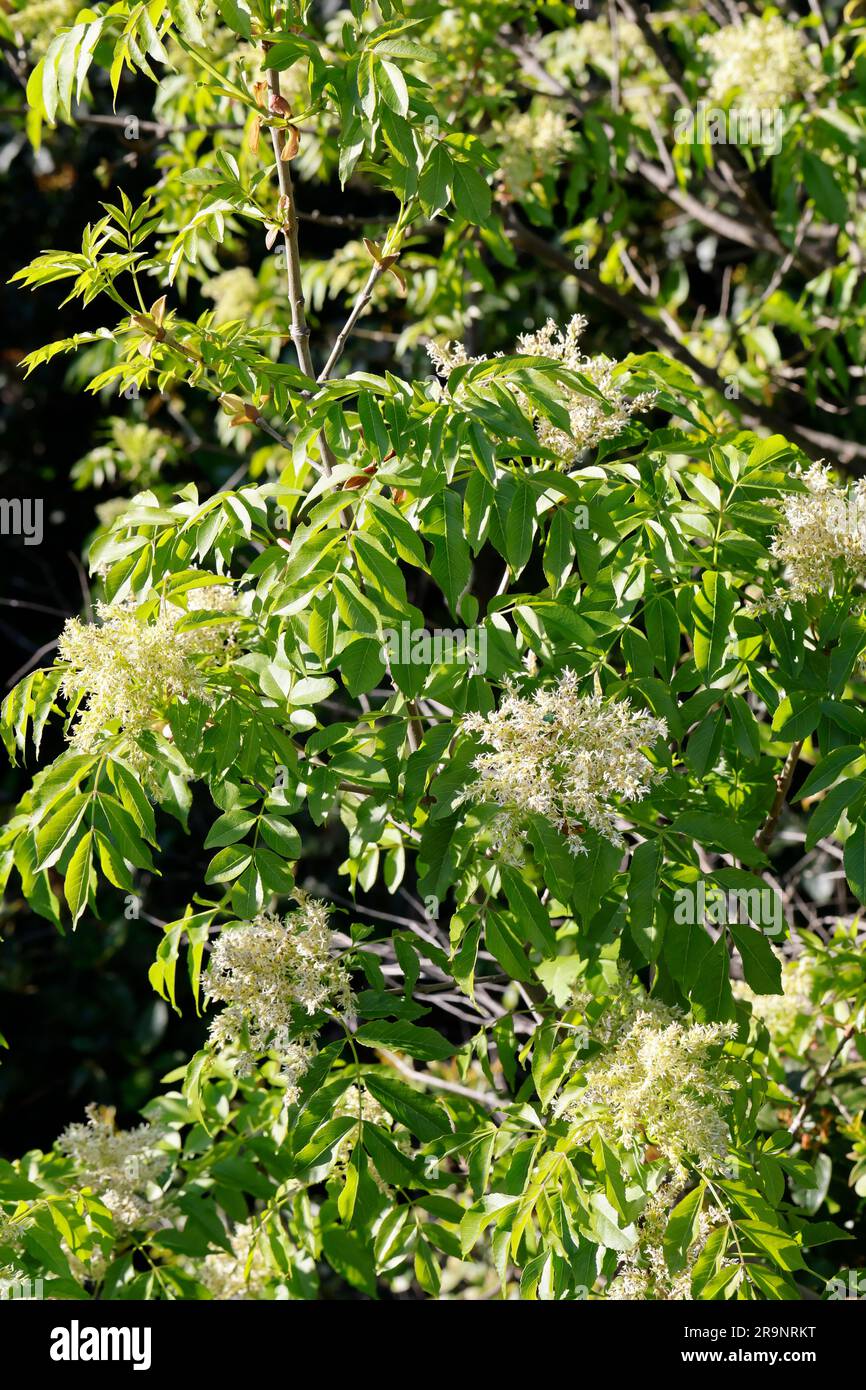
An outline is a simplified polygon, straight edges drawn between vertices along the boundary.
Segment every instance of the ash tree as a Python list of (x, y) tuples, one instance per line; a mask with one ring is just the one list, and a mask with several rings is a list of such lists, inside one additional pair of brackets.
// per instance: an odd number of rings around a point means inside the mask
[[(238, 0), (73, 4), (13, 9), (3, 35), (27, 70), (28, 139), (43, 151), (102, 120), (148, 164), (149, 192), (133, 200), (112, 169), (77, 248), (39, 252), (14, 279), (82, 309), (82, 330), (30, 353), (27, 371), (71, 353), (75, 380), (105, 402), (106, 434), (75, 467), (76, 485), (115, 489), (86, 550), (96, 611), (65, 623), (53, 664), (27, 673), (3, 704), (2, 737), (33, 782), (0, 835), (3, 870), (34, 911), (63, 931), (138, 892), (168, 834), (186, 833), (200, 886), (155, 930), (151, 987), (176, 1010), (201, 1011), (201, 1046), (128, 1130), (95, 1105), (55, 1145), (0, 1167), (0, 1266), (6, 1279), (41, 1277), (53, 1297), (315, 1299), (337, 1290), (434, 1298), (782, 1300), (821, 1292), (846, 1264), (845, 1231), (828, 1207), (818, 1112), (839, 1069), (859, 1064), (866, 990), (856, 903), (866, 900), (866, 717), (862, 708), (866, 551), (858, 432), (820, 402), (846, 399), (863, 337), (863, 32), (856, 5), (827, 25), (734, 5), (683, 7), (661, 18), (625, 2), (588, 17), (566, 5), (352, 2), (350, 8)], [(813, 921), (786, 877), (788, 833), (807, 853), (830, 845), (850, 893), (832, 923)], [(701, 102), (778, 114), (773, 141), (718, 146), (681, 119)], [(864, 1145), (849, 1105), (840, 1124), (854, 1192), (862, 1198)], [(326, 832), (338, 848), (331, 883), (312, 882), (309, 847)], [(709, 315), (691, 313), (708, 271), (722, 297)], [(40, 765), (45, 728), (63, 730), (64, 752)], [(218, 481), (199, 462), (204, 447), (226, 461)], [(147, 118), (128, 107), (153, 82)]]

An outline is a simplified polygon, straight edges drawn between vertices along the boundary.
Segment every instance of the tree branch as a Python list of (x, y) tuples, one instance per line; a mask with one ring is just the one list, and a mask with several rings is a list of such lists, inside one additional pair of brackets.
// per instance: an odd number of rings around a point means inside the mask
[(376, 1050), (385, 1061), (406, 1078), (420, 1085), (456, 1094), (476, 1102), (491, 1111), (496, 1119), (501, 1123), (506, 1117), (500, 1109), (501, 1098), (488, 1093), (476, 1091), (469, 1087), (442, 1079), (424, 1072), (416, 1072), (413, 1067), (405, 1063), (393, 1053), (377, 1047)]
[(788, 1132), (795, 1135), (800, 1128), (811, 1104), (847, 1044), (856, 1030), (853, 1021), (845, 1028), (839, 1041), (831, 1056), (824, 1066), (818, 1073), (814, 1082), (805, 1096), (797, 1112), (788, 1127)]
[[(689, 349), (640, 307), (586, 270), (578, 272), (571, 258), (556, 246), (546, 241), (519, 221), (511, 210), (505, 232), (516, 247), (561, 273), (574, 276), (585, 291), (637, 329), (646, 340), (686, 365), (705, 384), (724, 398), (726, 384), (716, 373), (691, 353)], [(866, 445), (845, 439), (792, 422), (788, 417), (758, 402), (746, 399), (738, 403), (739, 414), (746, 423), (780, 433), (797, 443), (811, 457), (821, 457), (831, 451), (841, 462), (848, 463), (855, 459), (866, 459)]]
[(799, 740), (791, 746), (782, 770), (776, 780), (776, 793), (768, 816), (755, 838), (755, 845), (764, 852), (771, 843), (803, 745), (803, 741)]
[[(306, 317), (297, 229), (298, 225), (293, 183), (288, 161), (283, 160), (284, 131), (276, 125), (271, 125), (271, 137), (275, 157), (280, 199), (284, 211), (283, 238), (286, 256), (287, 293), (291, 317), (291, 335), (301, 370), (311, 379), (316, 379), (310, 347), (310, 335)], [(277, 110), (282, 102), (279, 71), (267, 68), (268, 88)], [(324, 474), (329, 477), (336, 460), (322, 433), (320, 441)], [(266, 57), (271, 45), (265, 42), (263, 50)]]
[(349, 316), (338, 334), (331, 352), (325, 365), (317, 380), (320, 385), (326, 382), (330, 377), (345, 348), (348, 339), (354, 326), (370, 302), (375, 286), (382, 275), (397, 257), (385, 257), (380, 261), (374, 262), (366, 283), (357, 298)]
[[(276, 162), (277, 176), (281, 199), (285, 209), (283, 228), (283, 237), (286, 254), (287, 291), (291, 315), (292, 328), (291, 334), (301, 370), (313, 380), (315, 376), (309, 342), (310, 335), (305, 312), (305, 302), (300, 267), (300, 257), (293, 183), (288, 162), (282, 159), (284, 135), (282, 129), (274, 125), (270, 132)], [(274, 69), (267, 69), (268, 89), (276, 101), (282, 101), (279, 72)], [(264, 52), (268, 51), (270, 45), (264, 44)]]
[(757, 251), (768, 251), (778, 255), (786, 255), (786, 249), (778, 238), (761, 227), (737, 219), (717, 209), (709, 208), (678, 184), (666, 171), (648, 160), (640, 158), (636, 161), (636, 168), (643, 178), (684, 212), (724, 239)]

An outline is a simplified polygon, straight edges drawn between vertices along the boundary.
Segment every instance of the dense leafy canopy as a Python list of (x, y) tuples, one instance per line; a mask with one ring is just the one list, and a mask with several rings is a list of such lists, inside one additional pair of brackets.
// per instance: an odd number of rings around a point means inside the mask
[[(863, 1062), (866, 970), (856, 913), (866, 898), (866, 714), (862, 702), (866, 529), (861, 508), (862, 404), (866, 48), (859, 4), (780, 20), (768, 6), (611, 4), (600, 17), (562, 3), (353, 0), (351, 6), (58, 3), (50, 36), (27, 4), (2, 18), (3, 34), (28, 55), (27, 135), (43, 151), (69, 127), (105, 118), (152, 159), (152, 185), (142, 202), (114, 187), (73, 249), (43, 251), (17, 272), (20, 284), (82, 304), (82, 331), (30, 353), (27, 370), (72, 353), (76, 381), (105, 399), (108, 433), (76, 466), (76, 485), (115, 489), (86, 555), (99, 598), (97, 621), (67, 623), (54, 666), (29, 671), (4, 702), (1, 730), (12, 760), (35, 764), (46, 727), (63, 726), (67, 750), (41, 769), (0, 837), (3, 867), (36, 912), (64, 931), (160, 872), (160, 841), (174, 823), (204, 850), (199, 887), (163, 926), (149, 980), (175, 1010), (203, 1010), (202, 1047), (147, 1106), (145, 1129), (121, 1131), (98, 1109), (47, 1152), (0, 1165), (0, 1266), (8, 1278), (43, 1277), (61, 1298), (315, 1298), (335, 1289), (441, 1297), (786, 1299), (835, 1288), (866, 1187), (857, 1093)], [(305, 868), (308, 839), (336, 822), (344, 856), (328, 913)], [(773, 116), (773, 138), (718, 142), (699, 103), (724, 116), (739, 106)], [(204, 442), (231, 458), (219, 487), (195, 461)], [(146, 122), (124, 100), (146, 78), (156, 83)], [(830, 1192), (829, 1125), (836, 1145), (844, 1173)], [(351, 210), (319, 215), (317, 189)], [(315, 255), (334, 228), (351, 238)]]

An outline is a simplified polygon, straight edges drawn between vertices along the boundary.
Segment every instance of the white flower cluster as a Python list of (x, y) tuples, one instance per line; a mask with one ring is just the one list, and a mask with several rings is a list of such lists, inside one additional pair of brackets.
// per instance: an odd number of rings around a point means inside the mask
[(471, 764), (477, 776), (462, 795), (478, 803), (493, 803), (501, 808), (492, 830), (502, 857), (511, 860), (519, 855), (526, 818), (534, 814), (547, 818), (568, 838), (573, 853), (585, 852), (582, 836), (588, 826), (618, 847), (624, 843), (616, 824), (617, 803), (641, 800), (660, 774), (641, 749), (668, 735), (665, 721), (633, 708), (629, 701), (580, 695), (576, 674), (566, 670), (556, 686), (538, 689), (526, 699), (508, 682), (499, 710), (487, 715), (472, 713), (463, 718), (461, 730), (478, 736), (490, 751), (480, 752)]
[(371, 1122), (390, 1129), (392, 1122), (388, 1113), (366, 1088), (351, 1085), (344, 1091), (334, 1106), (333, 1117), (338, 1118), (344, 1116), (357, 1119), (358, 1123), (340, 1139), (333, 1152), (334, 1166), (339, 1171), (344, 1171), (359, 1138), (362, 1124), (366, 1122)]
[(771, 553), (786, 566), (789, 593), (796, 599), (831, 589), (840, 565), (858, 580), (866, 579), (866, 479), (859, 479), (848, 488), (833, 484), (828, 466), (816, 462), (802, 476), (807, 492), (787, 495), (782, 504), (783, 518), (771, 545)]
[(268, 1241), (265, 1233), (253, 1226), (251, 1221), (236, 1224), (230, 1235), (231, 1253), (223, 1250), (209, 1254), (198, 1264), (190, 1266), (190, 1271), (209, 1292), (215, 1301), (246, 1301), (266, 1298), (273, 1287), (277, 1274), (268, 1257)]
[(749, 14), (742, 24), (726, 26), (700, 40), (700, 47), (708, 53), (714, 64), (708, 92), (709, 101), (724, 105), (729, 97), (735, 96), (738, 104), (752, 110), (769, 110), (783, 108), (799, 94), (808, 91), (815, 83), (816, 73), (807, 57), (802, 33), (775, 13), (765, 18)]
[[(670, 1187), (660, 1189), (651, 1196), (641, 1217), (638, 1243), (633, 1250), (623, 1256), (615, 1278), (604, 1292), (609, 1301), (688, 1301), (692, 1299), (691, 1285), (693, 1269), (713, 1229), (724, 1220), (724, 1213), (716, 1206), (703, 1210), (698, 1214), (694, 1239), (687, 1253), (685, 1268), (674, 1275), (669, 1271), (664, 1250), (664, 1239), (672, 1203)], [(672, 1190), (675, 1201), (678, 1189), (677, 1184)]]
[(722, 1111), (726, 1098), (726, 1069), (716, 1054), (721, 1045), (736, 1034), (736, 1026), (725, 1023), (700, 1024), (686, 1021), (662, 1001), (631, 991), (625, 979), (593, 1033), (603, 1043), (602, 1050), (581, 1068), (586, 1087), (567, 1106), (571, 1118), (594, 1126), (611, 1141), (628, 1147), (634, 1144), (654, 1146), (679, 1174), (686, 1157), (711, 1166), (723, 1160), (729, 1145), (729, 1130)]
[(667, 76), (635, 23), (625, 20), (620, 16), (617, 21), (615, 38), (607, 19), (587, 20), (560, 30), (553, 30), (539, 40), (538, 49), (548, 73), (561, 81), (586, 87), (592, 79), (592, 69), (603, 72), (609, 80), (618, 74), (622, 105), (635, 116), (641, 117), (649, 110), (655, 118), (664, 107)]
[[(27, 1271), (23, 1264), (0, 1264), (0, 1302), (13, 1299), (17, 1305), (20, 1301), (33, 1301), (43, 1298), (42, 1286), (43, 1279)], [(61, 1248), (68, 1257), (68, 1248), (65, 1241), (61, 1240)], [(77, 1262), (70, 1260), (71, 1267)], [(0, 1244), (6, 1243), (0, 1239)]]
[(262, 913), (252, 921), (224, 928), (213, 947), (204, 985), (207, 998), (227, 1005), (210, 1024), (209, 1039), (217, 1051), (230, 1050), (237, 1074), (250, 1075), (258, 1058), (271, 1051), (278, 1057), (287, 1085), (287, 1099), (290, 1104), (296, 1097), (299, 1079), (304, 1075), (317, 1049), (312, 1035), (295, 1024), (295, 1011), (299, 1009), (310, 1016), (327, 1007), (349, 1014), (354, 1005), (348, 970), (332, 953), (333, 939), (328, 924), (329, 906), (298, 891), (299, 908), (283, 918), (271, 913)]
[[(536, 430), (540, 443), (554, 452), (563, 466), (574, 464), (583, 452), (602, 441), (620, 434), (633, 414), (650, 409), (655, 399), (655, 392), (644, 392), (630, 397), (623, 391), (624, 379), (618, 373), (618, 362), (604, 355), (586, 356), (580, 350), (579, 341), (588, 321), (584, 317), (575, 314), (562, 331), (551, 318), (538, 332), (518, 336), (516, 348), (518, 354), (553, 359), (569, 370), (582, 374), (603, 396), (608, 409), (592, 396), (569, 390), (565, 402), (570, 424), (567, 433), (542, 417), (536, 417)], [(469, 358), (462, 344), (450, 343), (443, 347), (430, 343), (428, 352), (438, 372), (445, 377), (458, 365), (489, 360), (485, 356)], [(518, 399), (524, 409), (532, 409), (519, 392)]]
[[(59, 641), (59, 657), (68, 667), (61, 686), (66, 697), (83, 698), (69, 742), (80, 752), (90, 752), (99, 746), (108, 731), (118, 730), (132, 742), (147, 729), (161, 726), (169, 704), (203, 689), (200, 663), (221, 660), (233, 635), (233, 625), (220, 623), (178, 631), (176, 625), (186, 610), (164, 602), (151, 622), (140, 618), (134, 601), (97, 605), (98, 623), (88, 625), (75, 618), (67, 619)], [(191, 589), (186, 596), (189, 609), (228, 614), (237, 602), (231, 586), (222, 584)], [(128, 753), (131, 762), (146, 776), (148, 760), (143, 751), (132, 746)]]
[(14, 1249), (19, 1249), (21, 1245), (23, 1232), (22, 1228), (19, 1224), (14, 1223), (2, 1214), (0, 1214), (0, 1246), (5, 1246)]
[(518, 200), (525, 196), (534, 182), (550, 172), (555, 172), (574, 150), (576, 140), (565, 116), (547, 103), (538, 111), (517, 112), (509, 116), (507, 121), (495, 130), (494, 137), (500, 149), (500, 174), (505, 191), (510, 197)]
[(157, 1147), (164, 1133), (152, 1124), (143, 1124), (131, 1130), (119, 1130), (114, 1125), (114, 1111), (93, 1105), (86, 1107), (87, 1122), (70, 1124), (57, 1141), (58, 1150), (73, 1160), (76, 1167), (76, 1185), (81, 1188), (89, 1187), (108, 1209), (118, 1228), (130, 1229), (151, 1221), (156, 1214), (162, 1197), (160, 1191), (152, 1194), (148, 1191), (168, 1165), (166, 1154)]
[[(26, 1228), (19, 1222), (14, 1222), (0, 1213), (0, 1247), (4, 1248), (4, 1254), (10, 1252), (14, 1255), (23, 1252), (23, 1239)], [(23, 1265), (15, 1264), (0, 1264), (0, 1297), (4, 1297), (4, 1291), (28, 1276), (24, 1274)]]

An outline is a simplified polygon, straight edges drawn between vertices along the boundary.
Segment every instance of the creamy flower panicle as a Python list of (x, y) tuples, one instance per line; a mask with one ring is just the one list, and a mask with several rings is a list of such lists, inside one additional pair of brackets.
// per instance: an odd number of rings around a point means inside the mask
[(81, 7), (78, 0), (36, 0), (36, 3), (28, 4), (18, 9), (4, 6), (6, 21), (17, 35), (25, 42), (34, 55), (41, 57), (46, 51), (57, 34), (72, 26)]
[(501, 807), (492, 827), (495, 843), (506, 860), (519, 856), (528, 816), (545, 816), (566, 836), (573, 853), (586, 852), (582, 837), (587, 826), (618, 847), (624, 840), (616, 823), (619, 803), (642, 800), (660, 774), (641, 749), (668, 735), (665, 721), (635, 709), (627, 700), (606, 700), (597, 695), (581, 696), (576, 675), (566, 670), (556, 686), (538, 689), (529, 697), (520, 696), (514, 684), (507, 684), (500, 708), (489, 715), (468, 714), (460, 725), (464, 732), (477, 735), (489, 751), (480, 752), (471, 765), (477, 776), (464, 792), (464, 798)]
[(215, 1301), (243, 1301), (265, 1299), (274, 1288), (278, 1276), (268, 1256), (268, 1241), (266, 1232), (251, 1222), (241, 1222), (236, 1225), (228, 1236), (232, 1251), (219, 1250), (208, 1255), (199, 1263), (189, 1265), (189, 1270), (208, 1291)]
[(729, 97), (736, 97), (737, 103), (751, 110), (782, 108), (800, 94), (809, 91), (815, 84), (817, 73), (807, 58), (803, 34), (777, 14), (765, 18), (749, 14), (742, 24), (728, 25), (700, 39), (700, 46), (714, 63), (708, 90), (708, 100), (724, 105)]
[(237, 266), (209, 280), (202, 286), (202, 292), (205, 297), (214, 301), (214, 322), (218, 325), (228, 322), (248, 319), (253, 310), (260, 292), (258, 281), (250, 269), (244, 266)]
[[(516, 347), (517, 354), (553, 360), (567, 369), (582, 374), (604, 397), (607, 408), (592, 396), (576, 390), (567, 390), (565, 404), (569, 417), (569, 428), (567, 432), (541, 417), (536, 417), (535, 426), (540, 444), (553, 451), (563, 467), (573, 465), (586, 450), (621, 433), (633, 415), (651, 408), (655, 399), (655, 392), (643, 392), (630, 397), (624, 389), (625, 382), (618, 372), (618, 363), (605, 355), (587, 356), (580, 351), (579, 341), (588, 321), (576, 314), (562, 331), (551, 318), (539, 331), (518, 336)], [(456, 366), (490, 360), (484, 356), (470, 358), (462, 344), (452, 343), (443, 346), (430, 343), (428, 352), (438, 372), (446, 378)], [(518, 391), (517, 396), (523, 408), (531, 411), (532, 407)]]
[(258, 1059), (271, 1051), (278, 1059), (287, 1085), (289, 1102), (296, 1097), (298, 1084), (316, 1053), (315, 1038), (294, 1020), (298, 1009), (309, 1016), (327, 1008), (349, 1015), (354, 1005), (349, 974), (344, 964), (333, 955), (333, 935), (328, 926), (329, 908), (325, 903), (298, 892), (299, 908), (283, 918), (266, 911), (250, 922), (224, 928), (214, 945), (203, 987), (208, 999), (227, 1005), (210, 1023), (209, 1042), (218, 1051), (227, 1053), (235, 1071), (241, 1075), (253, 1074)]
[[(137, 604), (132, 600), (97, 605), (98, 622), (86, 624), (75, 618), (68, 619), (59, 640), (59, 659), (68, 666), (61, 687), (66, 697), (83, 698), (69, 740), (77, 751), (88, 753), (97, 749), (114, 727), (130, 741), (126, 756), (146, 779), (150, 765), (146, 754), (135, 746), (136, 737), (160, 724), (172, 703), (203, 692), (205, 688), (202, 667), (223, 658), (236, 630), (230, 622), (179, 630), (177, 625), (186, 610), (172, 603), (163, 603), (150, 622), (140, 619)], [(191, 589), (186, 596), (189, 610), (230, 614), (237, 603), (232, 586), (222, 584)]]
[(783, 519), (775, 534), (771, 547), (771, 554), (785, 566), (788, 593), (796, 599), (806, 599), (809, 595), (828, 591), (835, 585), (837, 568), (841, 565), (849, 576), (859, 581), (866, 579), (866, 479), (859, 479), (849, 487), (834, 485), (829, 466), (815, 462), (801, 477), (807, 491), (788, 495), (782, 502)]
[(571, 154), (575, 146), (575, 136), (565, 116), (547, 104), (539, 111), (519, 112), (511, 115), (505, 123), (497, 128), (495, 135), (500, 148), (500, 175), (505, 191), (509, 196), (519, 199), (526, 195), (532, 183), (558, 168)]
[[(604, 1292), (606, 1299), (612, 1301), (688, 1301), (692, 1299), (691, 1285), (694, 1268), (711, 1234), (726, 1219), (720, 1207), (711, 1206), (700, 1211), (696, 1219), (694, 1236), (686, 1255), (685, 1269), (671, 1274), (666, 1257), (664, 1243), (671, 1209), (678, 1195), (678, 1188), (672, 1192), (666, 1187), (652, 1194), (640, 1218), (638, 1240), (635, 1248), (624, 1255), (616, 1275)], [(734, 1262), (724, 1261), (724, 1267)]]
[(86, 1108), (87, 1122), (70, 1124), (57, 1140), (57, 1147), (76, 1164), (76, 1186), (91, 1188), (109, 1210), (116, 1225), (126, 1230), (147, 1223), (155, 1216), (161, 1197), (159, 1193), (154, 1201), (147, 1193), (148, 1186), (156, 1181), (167, 1166), (167, 1155), (157, 1147), (164, 1133), (152, 1124), (143, 1124), (131, 1130), (121, 1130), (114, 1127), (113, 1112), (91, 1105)]
[(625, 978), (592, 1033), (603, 1049), (581, 1068), (585, 1086), (566, 1111), (576, 1122), (594, 1126), (613, 1142), (626, 1146), (652, 1144), (677, 1173), (683, 1173), (686, 1158), (710, 1165), (723, 1161), (729, 1147), (729, 1133), (723, 1110), (727, 1100), (725, 1067), (718, 1054), (722, 1045), (736, 1034), (736, 1026), (728, 1023), (701, 1024), (689, 1021), (663, 1002), (631, 988)]

